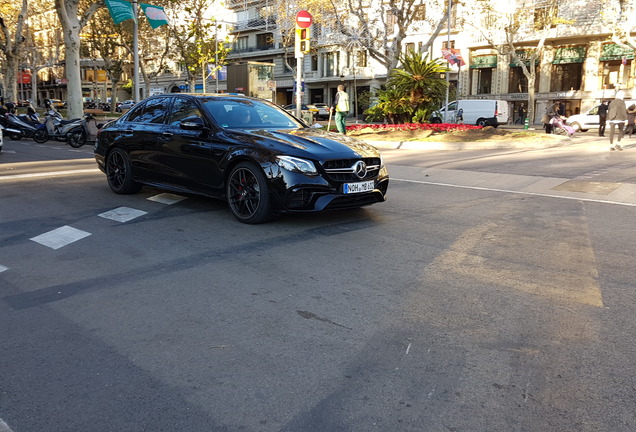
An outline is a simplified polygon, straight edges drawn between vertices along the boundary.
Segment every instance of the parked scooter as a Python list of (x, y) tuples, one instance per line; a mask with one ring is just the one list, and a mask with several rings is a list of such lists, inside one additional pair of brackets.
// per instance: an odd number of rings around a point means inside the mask
[(11, 139), (16, 140), (23, 138), (31, 138), (38, 143), (42, 143), (48, 141), (48, 135), (44, 125), (40, 123), (34, 124), (25, 122), (13, 113), (7, 113), (0, 117), (0, 121), (5, 129), (4, 133)]
[(64, 142), (68, 142), (68, 138), (70, 133), (76, 130), (81, 130), (82, 126), (82, 119), (80, 118), (69, 120), (64, 120), (60, 113), (51, 106), (48, 110), (45, 117), (45, 125), (47, 134), (47, 138), (52, 138)]
[(68, 137), (68, 142), (71, 147), (78, 148), (88, 143), (95, 143), (96, 141), (97, 133), (103, 124), (97, 124), (97, 120), (89, 113), (85, 113), (82, 119), (80, 128), (76, 128), (69, 132)]

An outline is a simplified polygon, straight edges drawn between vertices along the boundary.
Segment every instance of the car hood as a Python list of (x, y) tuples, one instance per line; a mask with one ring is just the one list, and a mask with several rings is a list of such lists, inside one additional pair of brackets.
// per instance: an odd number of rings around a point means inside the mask
[(358, 139), (316, 128), (304, 128), (300, 129), (280, 130), (267, 130), (233, 131), (238, 135), (248, 135), (259, 144), (267, 147), (275, 151), (280, 151), (284, 153), (320, 159), (371, 157), (378, 157), (380, 153), (376, 148)]

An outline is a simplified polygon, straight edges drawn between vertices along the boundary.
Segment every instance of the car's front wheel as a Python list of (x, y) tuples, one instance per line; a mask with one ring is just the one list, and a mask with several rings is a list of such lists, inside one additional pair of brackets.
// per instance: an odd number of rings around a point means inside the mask
[(237, 219), (243, 223), (254, 224), (265, 222), (272, 218), (272, 210), (270, 193), (266, 178), (262, 170), (254, 164), (249, 162), (242, 162), (233, 168), (228, 178), (226, 189), (229, 208)]
[(119, 148), (116, 148), (111, 151), (107, 158), (105, 167), (108, 183), (112, 191), (119, 194), (130, 194), (138, 192), (141, 189), (142, 185), (133, 179), (132, 170), (132, 165), (129, 157), (123, 149)]

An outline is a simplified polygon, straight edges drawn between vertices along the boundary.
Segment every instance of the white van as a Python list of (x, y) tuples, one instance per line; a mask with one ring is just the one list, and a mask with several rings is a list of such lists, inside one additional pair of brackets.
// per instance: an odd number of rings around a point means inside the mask
[[(433, 113), (429, 120), (432, 123), (458, 123), (457, 114), (462, 109), (463, 117), (463, 123), (467, 124), (483, 126), (491, 126), (496, 127), (500, 124), (506, 124), (509, 118), (508, 103), (501, 100), (473, 99), (454, 101), (437, 111)], [(443, 118), (446, 111), (446, 119)]]

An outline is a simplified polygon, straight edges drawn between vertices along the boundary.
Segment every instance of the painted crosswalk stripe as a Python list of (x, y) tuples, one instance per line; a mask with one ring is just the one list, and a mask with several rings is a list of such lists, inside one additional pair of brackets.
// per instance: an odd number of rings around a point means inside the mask
[(147, 212), (127, 207), (120, 207), (100, 214), (97, 216), (104, 218), (109, 219), (120, 222), (126, 222), (141, 216), (147, 214)]
[(86, 237), (91, 235), (91, 233), (68, 226), (64, 226), (29, 239), (31, 240), (48, 247), (52, 249), (58, 249)]
[(183, 196), (169, 193), (162, 193), (148, 198), (148, 200), (170, 205), (174, 204), (187, 198)]

